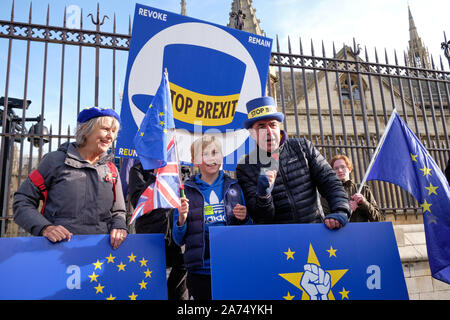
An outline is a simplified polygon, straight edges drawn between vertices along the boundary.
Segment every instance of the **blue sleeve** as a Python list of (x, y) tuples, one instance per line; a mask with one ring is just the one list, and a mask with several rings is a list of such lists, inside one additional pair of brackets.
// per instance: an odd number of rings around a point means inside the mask
[(173, 219), (173, 228), (172, 237), (175, 243), (179, 246), (180, 246), (184, 245), (185, 241), (184, 237), (185, 237), (186, 232), (187, 228), (187, 222), (185, 222), (183, 226), (178, 226), (178, 218), (179, 214), (177, 209), (174, 210)]

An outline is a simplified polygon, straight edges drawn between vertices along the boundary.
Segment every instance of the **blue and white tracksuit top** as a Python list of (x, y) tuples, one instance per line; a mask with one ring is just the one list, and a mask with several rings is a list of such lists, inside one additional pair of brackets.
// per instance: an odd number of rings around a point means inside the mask
[(184, 262), (189, 272), (203, 274), (210, 274), (209, 230), (209, 227), (216, 226), (250, 224), (251, 222), (248, 215), (243, 221), (236, 219), (233, 213), (233, 208), (238, 204), (245, 205), (243, 193), (237, 181), (220, 170), (219, 175), (211, 185), (201, 180), (201, 175), (196, 175), (185, 182), (185, 194), (189, 201), (189, 209), (186, 221), (183, 226), (178, 226), (178, 209), (174, 212), (173, 235), (173, 240), (180, 246), (185, 245)]

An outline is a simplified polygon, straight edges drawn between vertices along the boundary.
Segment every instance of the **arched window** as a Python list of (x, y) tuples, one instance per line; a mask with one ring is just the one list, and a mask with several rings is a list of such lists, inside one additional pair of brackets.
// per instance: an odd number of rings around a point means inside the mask
[[(354, 75), (350, 75), (349, 77), (345, 74), (343, 74), (340, 78), (341, 94), (342, 100), (350, 100), (350, 95), (352, 95), (353, 100), (356, 101), (360, 101), (361, 99), (361, 94), (360, 89), (357, 83), (356, 76)], [(348, 79), (349, 81), (350, 79), (350, 85), (349, 83)]]

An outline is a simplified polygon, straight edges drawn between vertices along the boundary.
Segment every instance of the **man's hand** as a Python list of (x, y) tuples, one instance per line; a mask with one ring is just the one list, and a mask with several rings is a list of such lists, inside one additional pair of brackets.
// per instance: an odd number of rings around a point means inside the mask
[(265, 197), (269, 195), (272, 191), (275, 180), (276, 179), (277, 171), (273, 170), (268, 170), (263, 172), (258, 176), (257, 187), (257, 195), (261, 197)]
[(332, 230), (334, 229), (338, 229), (342, 227), (342, 224), (340, 222), (333, 218), (326, 218), (324, 222), (328, 229)]
[(331, 230), (336, 229), (342, 228), (344, 226), (348, 223), (348, 218), (347, 214), (343, 213), (330, 213), (325, 216), (324, 224), (325, 224), (327, 228)]

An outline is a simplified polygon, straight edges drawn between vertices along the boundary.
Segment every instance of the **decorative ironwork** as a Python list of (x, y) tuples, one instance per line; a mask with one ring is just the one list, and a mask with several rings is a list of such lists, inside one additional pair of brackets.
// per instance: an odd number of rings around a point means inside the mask
[(38, 41), (50, 43), (54, 43), (74, 45), (90, 46), (92, 47), (99, 46), (100, 48), (122, 50), (129, 50), (130, 35), (104, 32), (81, 29), (72, 29), (68, 28), (28, 23), (0, 20), (0, 38)]
[(444, 31), (444, 42), (441, 43), (441, 49), (445, 50), (444, 51), (444, 54), (447, 59), (448, 59), (449, 65), (450, 67), (450, 40), (448, 41), (447, 42), (446, 34)]
[[(272, 56), (271, 65), (275, 66), (286, 67), (297, 69), (302, 69), (307, 68), (312, 71), (346, 72), (351, 73), (360, 73), (364, 75), (380, 76), (380, 75), (401, 77), (406, 78), (413, 76), (420, 80), (428, 80), (449, 82), (447, 78), (450, 76), (450, 72), (410, 67), (398, 65), (393, 65), (382, 63), (378, 63), (368, 62), (360, 59), (356, 60), (346, 59), (320, 57), (316, 56), (300, 56), (293, 54), (277, 52), (272, 52)], [(359, 64), (359, 72), (357, 69), (357, 64)]]

